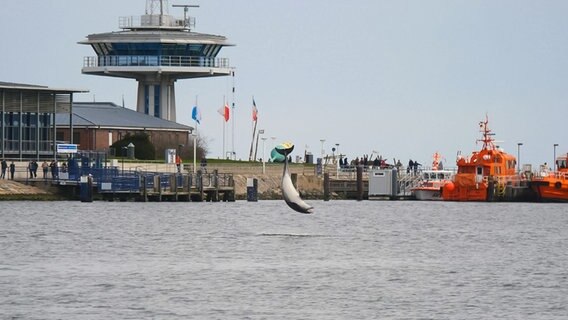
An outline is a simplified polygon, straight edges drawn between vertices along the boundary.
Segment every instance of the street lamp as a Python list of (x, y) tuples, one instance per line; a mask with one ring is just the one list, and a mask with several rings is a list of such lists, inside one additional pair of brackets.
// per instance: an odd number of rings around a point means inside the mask
[(263, 174), (265, 174), (265, 142), (267, 139), (267, 137), (263, 137), (260, 139), (262, 139), (263, 155), (262, 159), (263, 169)]
[(560, 144), (555, 144), (553, 145), (554, 149), (554, 170), (556, 173), (557, 169), (556, 153), (556, 147), (560, 146), (558, 145)]
[(196, 153), (197, 147), (197, 133), (193, 133), (192, 131), (193, 141), (193, 173), (196, 174), (196, 157), (197, 151)]
[(520, 142), (518, 143), (517, 144), (518, 148), (517, 163), (517, 171), (520, 172), (520, 147), (524, 144)]

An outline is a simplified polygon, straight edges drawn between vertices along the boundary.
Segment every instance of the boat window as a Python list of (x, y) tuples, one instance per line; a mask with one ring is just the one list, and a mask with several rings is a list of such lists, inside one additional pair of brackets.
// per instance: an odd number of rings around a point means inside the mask
[(559, 163), (557, 164), (559, 168), (563, 168), (561, 169), (567, 168), (567, 161), (565, 160), (558, 160), (557, 162)]
[(476, 169), (478, 175), (482, 175), (483, 173), (483, 168), (481, 167), (477, 167), (477, 171)]

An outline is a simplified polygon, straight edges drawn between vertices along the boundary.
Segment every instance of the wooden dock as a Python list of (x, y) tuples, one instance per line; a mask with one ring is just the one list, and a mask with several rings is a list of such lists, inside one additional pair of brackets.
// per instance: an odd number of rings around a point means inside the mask
[(235, 201), (235, 186), (233, 175), (228, 173), (219, 174), (215, 169), (212, 173), (178, 173), (122, 172), (96, 176), (83, 176), (79, 179), (59, 180), (52, 182), (62, 189), (70, 189), (77, 195), (81, 195), (81, 200), (86, 197), (88, 201), (93, 199), (100, 199), (108, 201), (136, 201), (147, 202), (152, 201), (156, 202), (169, 201), (208, 201), (212, 202), (225, 201)]

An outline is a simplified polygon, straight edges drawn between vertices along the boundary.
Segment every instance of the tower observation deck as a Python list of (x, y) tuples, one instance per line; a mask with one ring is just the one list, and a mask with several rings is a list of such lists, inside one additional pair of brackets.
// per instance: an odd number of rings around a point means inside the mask
[(168, 0), (147, 0), (145, 14), (137, 17), (119, 17), (119, 25), (120, 31), (88, 35), (86, 39), (78, 43), (89, 45), (95, 50), (97, 56), (85, 57), (82, 73), (96, 75), (129, 78), (138, 80), (137, 111), (171, 121), (176, 121), (176, 113), (174, 84), (176, 80), (230, 75), (232, 71), (227, 58), (217, 58), (219, 51), (225, 46), (234, 46), (223, 36), (192, 32), (196, 20), (188, 15), (188, 8), (199, 6), (185, 5), (173, 5), (184, 8), (184, 18), (176, 18), (168, 14)]

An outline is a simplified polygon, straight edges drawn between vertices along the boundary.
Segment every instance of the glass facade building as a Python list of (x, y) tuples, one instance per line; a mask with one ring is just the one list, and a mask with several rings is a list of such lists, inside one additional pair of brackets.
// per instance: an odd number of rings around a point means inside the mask
[(84, 92), (80, 90), (54, 89), (48, 87), (0, 82), (0, 154), (1, 158), (20, 159), (34, 159), (55, 157), (55, 147), (56, 143), (55, 134), (56, 130), (55, 121), (55, 112), (72, 112), (71, 107), (74, 92)]

